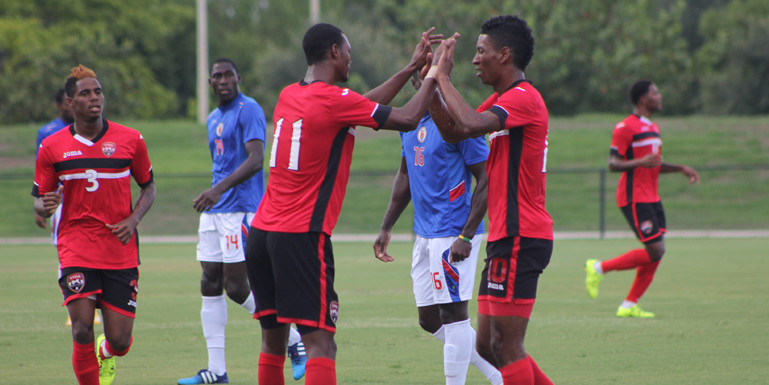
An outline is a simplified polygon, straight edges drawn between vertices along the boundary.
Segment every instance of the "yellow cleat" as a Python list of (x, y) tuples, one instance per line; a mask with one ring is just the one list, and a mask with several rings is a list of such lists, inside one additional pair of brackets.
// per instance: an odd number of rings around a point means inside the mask
[(104, 334), (102, 334), (97, 338), (96, 345), (96, 353), (99, 366), (99, 385), (111, 385), (114, 380), (115, 376), (116, 368), (116, 359), (114, 356), (109, 358), (102, 359), (99, 353), (100, 347), (106, 338)]
[(597, 298), (598, 294), (598, 287), (600, 283), (603, 278), (603, 275), (598, 273), (595, 268), (595, 264), (600, 261), (597, 259), (590, 259), (586, 261), (585, 267), (586, 277), (585, 281), (588, 294), (591, 298)]
[(643, 318), (647, 319), (651, 318), (655, 318), (655, 314), (651, 312), (645, 311), (638, 306), (639, 305), (635, 305), (630, 308), (624, 308), (620, 306), (617, 312), (617, 317), (626, 318)]

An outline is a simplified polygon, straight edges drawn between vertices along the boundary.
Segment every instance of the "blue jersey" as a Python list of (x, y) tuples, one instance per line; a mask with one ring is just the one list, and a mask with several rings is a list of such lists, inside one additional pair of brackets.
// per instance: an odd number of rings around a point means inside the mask
[[(429, 113), (421, 120), (416, 130), (400, 134), (402, 145), (402, 155), (405, 159), (409, 176), (410, 191), (414, 209), (414, 232), (423, 238), (433, 238), (459, 235), (463, 229), (470, 211), (472, 194), (472, 174), (468, 166), (487, 160), (489, 149), (483, 137), (467, 139), (455, 144), (448, 143), (443, 140)], [(482, 222), (475, 234), (482, 233), (484, 227)]]
[[(212, 158), (212, 186), (231, 174), (247, 159), (248, 155), (244, 143), (253, 140), (265, 141), (266, 129), (265, 116), (263, 110), (255, 100), (240, 93), (234, 100), (224, 106), (219, 106), (210, 113), (207, 121), (209, 145)], [(213, 213), (256, 212), (265, 190), (263, 168), (251, 178), (223, 193), (219, 201), (207, 213)]]
[(48, 123), (39, 129), (37, 135), (37, 140), (35, 152), (37, 158), (37, 153), (43, 140), (47, 137), (57, 132), (71, 123), (64, 122), (60, 117)]

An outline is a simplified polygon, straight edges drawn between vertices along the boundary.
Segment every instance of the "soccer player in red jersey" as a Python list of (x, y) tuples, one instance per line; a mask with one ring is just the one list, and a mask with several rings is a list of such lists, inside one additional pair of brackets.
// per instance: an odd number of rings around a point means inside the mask
[(255, 315), (262, 327), (262, 344), (258, 367), (258, 381), (260, 385), (284, 384), (283, 369), (289, 325), (295, 322), (304, 342), (307, 356), (305, 385), (336, 385), (336, 345), (333, 339), (340, 308), (334, 285), (334, 261), (330, 237), (339, 215), (348, 179), (356, 126), (403, 131), (413, 130), (426, 111), (435, 91), (435, 79), (429, 75), (416, 95), (401, 108), (385, 106), (417, 70), (427, 63), (431, 54), (431, 44), (442, 37), (430, 35), (432, 29), (424, 33), (408, 65), (380, 86), (363, 96), (347, 88), (337, 87), (335, 83), (347, 81), (351, 63), (351, 45), (339, 27), (322, 23), (308, 28), (302, 43), (308, 66), (304, 79), (283, 89), (273, 114), (274, 134), (269, 163), (270, 171), (266, 192), (251, 225), (246, 246), (246, 259), (250, 283), (256, 299), (257, 307)]
[[(137, 226), (154, 201), (156, 193), (151, 166), (143, 137), (137, 130), (103, 119), (104, 97), (101, 84), (92, 70), (81, 65), (73, 68), (65, 84), (66, 100), (74, 115), (73, 124), (42, 141), (36, 163), (33, 191), (35, 211), (43, 217), (50, 217), (60, 203), (62, 207), (57, 243), (61, 274), (59, 282), (72, 323), (73, 348), (72, 363), (79, 384), (96, 385), (111, 384), (115, 374), (115, 356), (125, 356), (131, 345), (138, 290), (139, 264)], [(93, 329), (95, 307), (101, 307), (105, 333), (98, 337), (95, 349)], [(131, 176), (141, 188), (138, 197), (132, 208)]]
[(655, 85), (650, 80), (640, 80), (633, 84), (630, 91), (630, 97), (634, 107), (633, 113), (615, 126), (610, 150), (609, 169), (614, 172), (622, 172), (618, 185), (616, 198), (619, 206), (638, 239), (643, 243), (645, 247), (632, 250), (615, 258), (602, 262), (596, 259), (589, 259), (586, 263), (586, 288), (591, 299), (598, 296), (598, 286), (606, 272), (619, 270), (636, 269), (636, 276), (629, 293), (617, 311), (617, 317), (653, 318), (655, 314), (641, 309), (637, 303), (651, 283), (660, 261), (665, 251), (663, 235), (666, 231), (666, 224), (664, 212), (658, 192), (658, 173), (681, 172), (688, 178), (690, 183), (699, 183), (699, 176), (692, 167), (663, 162), (661, 154), (662, 141), (658, 125), (650, 120), (651, 116), (662, 109), (662, 97)]
[(437, 82), (453, 124), (439, 126), (445, 139), (455, 141), (489, 134), (490, 152), (487, 162), (489, 230), (486, 265), (481, 275), (478, 302), (477, 348), (480, 354), (499, 368), (505, 384), (553, 384), (524, 349), (524, 337), (536, 296), (538, 278), (550, 261), (552, 249), (552, 221), (545, 209), (545, 195), (548, 113), (541, 95), (523, 75), (533, 55), (534, 41), (526, 21), (516, 16), (494, 16), (482, 24), (473, 62), (481, 82), (492, 87), (495, 92), (475, 111), (449, 82), (457, 34), (443, 42), (446, 52), (438, 62)]

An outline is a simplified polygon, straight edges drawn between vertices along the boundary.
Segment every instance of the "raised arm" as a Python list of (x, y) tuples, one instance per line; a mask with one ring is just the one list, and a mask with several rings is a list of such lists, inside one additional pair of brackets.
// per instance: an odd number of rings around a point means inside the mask
[(438, 50), (444, 50), (438, 61), (432, 63), (438, 67), (436, 78), (442, 98), (445, 103), (449, 115), (453, 121), (454, 125), (445, 125), (441, 131), (443, 137), (453, 142), (472, 137), (478, 137), (501, 129), (499, 118), (494, 114), (490, 112), (477, 113), (463, 98), (450, 82), (450, 75), (453, 68), (453, 60), (456, 44), (459, 34), (455, 32), (453, 36), (443, 42)]
[(411, 59), (407, 65), (379, 86), (364, 94), (370, 100), (383, 104), (389, 104), (407, 82), (412, 74), (420, 69), (431, 60), (431, 54), (432, 52), (431, 45), (440, 43), (444, 35), (431, 35), (435, 28), (433, 27), (423, 33), (419, 43), (416, 46)]

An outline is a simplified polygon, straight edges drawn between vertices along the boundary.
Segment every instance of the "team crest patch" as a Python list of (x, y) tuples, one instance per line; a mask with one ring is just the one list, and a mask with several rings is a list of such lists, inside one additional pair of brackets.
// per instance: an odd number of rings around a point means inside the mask
[(337, 323), (339, 310), (339, 305), (337, 301), (332, 301), (329, 306), (329, 313), (332, 321), (335, 325)]
[(78, 272), (79, 273), (74, 273), (67, 276), (66, 281), (68, 287), (72, 292), (77, 293), (81, 292), (85, 285), (85, 278), (83, 274)]
[(423, 127), (420, 127), (418, 132), (417, 134), (417, 138), (420, 143), (422, 143), (425, 141), (427, 133), (427, 130), (425, 126), (421, 126)]
[(107, 157), (111, 157), (116, 151), (116, 144), (113, 142), (106, 142), (102, 144), (102, 151)]
[(222, 136), (222, 134), (224, 126), (222, 122), (221, 122), (217, 125), (216, 130), (216, 135), (220, 137)]
[(641, 231), (645, 234), (649, 234), (652, 231), (653, 227), (651, 220), (647, 220), (647, 221), (642, 222), (640, 226)]

